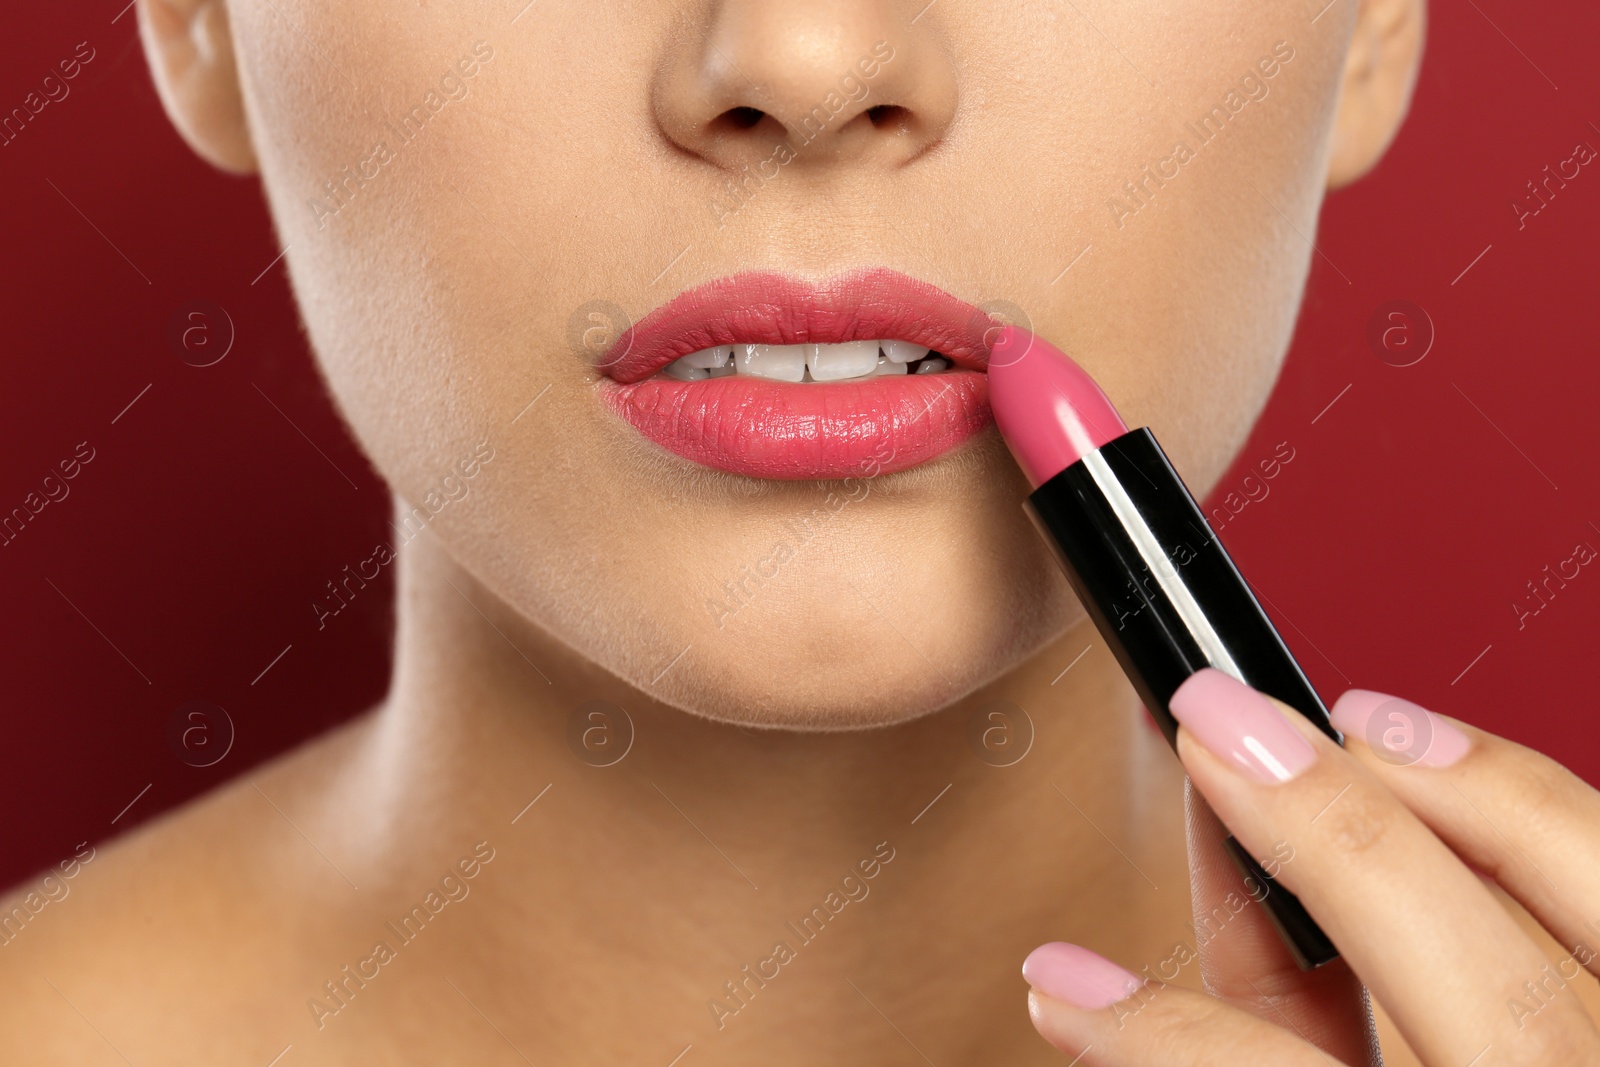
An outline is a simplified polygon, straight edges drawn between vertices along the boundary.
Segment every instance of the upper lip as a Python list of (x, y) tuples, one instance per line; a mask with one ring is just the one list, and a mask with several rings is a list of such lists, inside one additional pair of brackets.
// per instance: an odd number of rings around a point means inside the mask
[(886, 268), (867, 268), (814, 282), (778, 272), (746, 272), (702, 284), (685, 291), (648, 314), (619, 337), (602, 358), (600, 370), (619, 383), (639, 382), (673, 361), (694, 352), (721, 345), (835, 343), (857, 340), (901, 340), (928, 347), (965, 369), (984, 370), (989, 358), (985, 332), (998, 326), (984, 311), (930, 284)]

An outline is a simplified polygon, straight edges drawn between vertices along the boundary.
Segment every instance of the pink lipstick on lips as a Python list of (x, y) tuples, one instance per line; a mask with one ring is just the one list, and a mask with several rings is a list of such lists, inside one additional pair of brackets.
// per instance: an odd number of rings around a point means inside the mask
[[(890, 473), (928, 461), (966, 441), (989, 424), (985, 334), (994, 324), (981, 310), (933, 286), (881, 267), (815, 282), (776, 272), (749, 272), (694, 287), (649, 314), (617, 340), (602, 361), (602, 395), (611, 409), (651, 441), (691, 461), (745, 476), (772, 479), (834, 479)], [(738, 364), (744, 351), (761, 346), (822, 346), (875, 341), (928, 350), (928, 358), (941, 364), (935, 373), (906, 373), (906, 364), (884, 366), (887, 372), (826, 381), (782, 380), (716, 368), (685, 371), (697, 381), (671, 377), (670, 368), (687, 357), (726, 359), (725, 346)]]
[[(1327, 711), (1147, 427), (1130, 431), (1093, 379), (1059, 350), (1018, 327), (1005, 327), (993, 347), (989, 367), (991, 405), (998, 428), (1035, 488), (1025, 507), (1168, 742), (1176, 744), (1177, 723), (1168, 707), (1171, 697), (1190, 676), (1210, 666), (1296, 708), (1335, 742), (1343, 742)], [(1267, 891), (1260, 899), (1300, 966), (1309, 969), (1335, 959), (1339, 952), (1294, 896), (1276, 884), (1230, 835), (1225, 846), (1243, 874)]]
[(1001, 330), (990, 355), (991, 401), (1000, 430), (1032, 485), (1038, 487), (1068, 466), (1129, 431), (1124, 421), (1091, 377), (1061, 352), (1015, 326)]

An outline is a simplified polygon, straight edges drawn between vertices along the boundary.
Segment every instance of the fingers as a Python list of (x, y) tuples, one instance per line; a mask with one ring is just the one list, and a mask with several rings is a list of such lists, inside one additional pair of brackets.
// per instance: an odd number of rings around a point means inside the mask
[(1024, 976), (1033, 988), (1029, 1000), (1030, 1014), (1041, 1036), (1070, 1057), (1075, 1067), (1228, 1067), (1250, 1062), (1299, 1067), (1328, 1067), (1328, 1057), (1288, 1031), (1238, 1009), (1217, 998), (1157, 982), (1146, 983), (1115, 964), (1080, 946), (1057, 942), (1037, 948), (1024, 963)]
[[(1289, 1030), (1347, 1064), (1376, 1063), (1370, 1006), (1361, 984), (1341, 959), (1311, 972), (1302, 971), (1274, 929), (1261, 902), (1263, 887), (1246, 881), (1221, 846), (1227, 832), (1191, 783), (1186, 789), (1187, 833), (1196, 941), (1204, 989), (1259, 1018)], [(1293, 861), (1293, 852), (1282, 848), (1274, 858), (1280, 863)]]
[(1364, 690), (1350, 690), (1334, 705), (1333, 718), (1347, 737), (1349, 750), (1460, 857), (1489, 875), (1561, 942), (1568, 955), (1535, 985), (1550, 984), (1552, 992), (1584, 968), (1600, 977), (1600, 793), (1552, 760), (1525, 747), (1430, 712), (1410, 702)]
[(1429, 1064), (1481, 1063), (1488, 1048), (1496, 1064), (1574, 1063), (1600, 1052), (1600, 1037), (1573, 997), (1555, 998), (1534, 1015), (1519, 1017), (1507, 1009), (1546, 961), (1473, 873), (1357, 759), (1326, 738), (1308, 721), (1218, 671), (1205, 670), (1187, 680), (1169, 703), (1181, 726), (1178, 749), (1195, 785), (1253, 856), (1268, 857), (1280, 841), (1293, 848), (1294, 861), (1282, 864), (1276, 876), (1301, 900), (1389, 1012), (1413, 1049)]

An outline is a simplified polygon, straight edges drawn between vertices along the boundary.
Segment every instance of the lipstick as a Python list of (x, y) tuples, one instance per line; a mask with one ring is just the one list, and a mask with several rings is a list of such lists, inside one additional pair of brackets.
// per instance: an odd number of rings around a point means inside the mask
[[(1177, 724), (1168, 707), (1171, 696), (1188, 677), (1207, 666), (1224, 672), (1298, 710), (1336, 743), (1344, 743), (1324, 706), (1148, 428), (1130, 430), (1093, 379), (1059, 350), (1018, 327), (1005, 327), (993, 345), (989, 366), (990, 401), (998, 427), (1034, 488), (1025, 507), (1169, 744), (1176, 744)], [(1338, 951), (1291, 892), (1276, 884), (1231, 835), (1224, 845), (1243, 875), (1261, 887), (1256, 895), (1300, 966), (1309, 970), (1338, 957)]]

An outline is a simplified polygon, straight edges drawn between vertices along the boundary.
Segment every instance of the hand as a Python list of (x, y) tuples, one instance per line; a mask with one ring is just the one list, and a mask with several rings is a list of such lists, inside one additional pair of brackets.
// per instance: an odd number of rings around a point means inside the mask
[[(1188, 679), (1170, 701), (1180, 725), (1177, 751), (1204, 803), (1191, 802), (1189, 836), (1201, 974), (1210, 995), (1164, 985), (1146, 976), (1177, 973), (1170, 961), (1155, 961), (1138, 977), (1085, 949), (1057, 942), (1037, 949), (1024, 964), (1033, 1021), (1043, 1036), (1082, 1067), (1270, 1064), (1315, 1067), (1380, 1063), (1362, 983), (1385, 1008), (1422, 1062), (1430, 1067), (1600, 1064), (1600, 1036), (1573, 987), (1600, 973), (1600, 794), (1551, 760), (1523, 747), (1386, 695), (1353, 689), (1337, 701), (1332, 714), (1348, 745), (1342, 750), (1297, 714), (1214, 669)], [(1296, 894), (1342, 952), (1342, 958), (1310, 973), (1300, 972), (1221, 849), (1218, 816), (1276, 880)], [(1568, 955), (1553, 965), (1474, 872), (1485, 872), (1567, 948)]]

